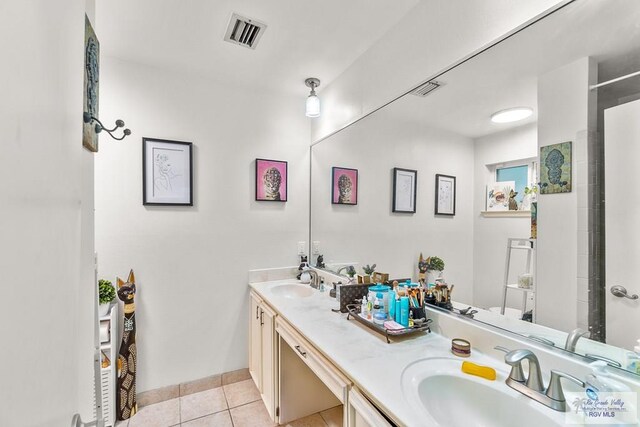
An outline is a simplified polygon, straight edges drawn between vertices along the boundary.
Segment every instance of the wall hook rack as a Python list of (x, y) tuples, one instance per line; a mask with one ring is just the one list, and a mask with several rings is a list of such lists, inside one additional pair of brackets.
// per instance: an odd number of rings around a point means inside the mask
[(106, 128), (100, 120), (89, 113), (84, 111), (83, 115), (83, 119), (84, 123), (90, 124), (92, 122), (96, 122), (95, 126), (95, 130), (96, 134), (100, 133), (103, 130), (107, 132), (112, 138), (119, 141), (124, 139), (127, 136), (131, 135), (131, 130), (127, 128), (123, 129), (123, 134), (121, 137), (117, 137), (113, 134), (117, 129), (125, 126), (124, 121), (119, 119), (115, 121), (115, 126), (111, 129)]

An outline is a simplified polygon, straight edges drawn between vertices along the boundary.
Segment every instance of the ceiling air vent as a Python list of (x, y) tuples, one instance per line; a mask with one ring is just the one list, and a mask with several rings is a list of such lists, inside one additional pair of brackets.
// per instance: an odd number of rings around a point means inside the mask
[(266, 29), (266, 24), (250, 19), (246, 18), (234, 13), (231, 18), (223, 40), (252, 49), (254, 50), (260, 38)]
[(440, 87), (442, 83), (435, 81), (432, 80), (425, 83), (412, 91), (411, 90), (411, 94), (422, 97), (424, 97)]

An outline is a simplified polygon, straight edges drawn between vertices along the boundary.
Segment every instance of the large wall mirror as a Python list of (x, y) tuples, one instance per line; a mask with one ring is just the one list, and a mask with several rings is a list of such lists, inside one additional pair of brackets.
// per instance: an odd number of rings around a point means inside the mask
[[(576, 0), (422, 85), (383, 108), (312, 146), (311, 237), (329, 269), (353, 265), (360, 274), (363, 266), (375, 263), (377, 271), (418, 280), (418, 256), (439, 256), (444, 262), (443, 279), (456, 286), (452, 296), (454, 308), (472, 307), (473, 321), (487, 322), (554, 347), (628, 370), (640, 332), (640, 283), (637, 277), (640, 251), (640, 204), (633, 175), (640, 160), (640, 76), (592, 87), (640, 70), (640, 6), (636, 0)], [(532, 114), (514, 122), (492, 122), (492, 114), (515, 107), (531, 108)]]

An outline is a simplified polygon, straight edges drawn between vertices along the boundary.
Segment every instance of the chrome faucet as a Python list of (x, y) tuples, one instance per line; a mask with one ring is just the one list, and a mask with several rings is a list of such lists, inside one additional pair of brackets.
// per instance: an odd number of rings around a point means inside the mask
[[(551, 370), (551, 375), (549, 386), (545, 389), (542, 378), (539, 362), (537, 357), (533, 352), (523, 349), (509, 351), (505, 356), (505, 362), (511, 366), (511, 371), (506, 381), (507, 385), (517, 391), (543, 404), (548, 407), (557, 411), (566, 412), (567, 406), (561, 383), (562, 378), (568, 379), (584, 388), (585, 383), (573, 376), (557, 370)], [(525, 379), (522, 367), (522, 360), (528, 360), (528, 366), (529, 372)]]
[(580, 328), (576, 328), (568, 335), (565, 344), (565, 350), (569, 351), (574, 352), (577, 345), (578, 340), (583, 336), (589, 334), (589, 331), (585, 331)]
[(321, 284), (320, 280), (320, 276), (318, 275), (317, 271), (310, 269), (308, 271), (309, 275), (310, 273), (311, 279), (310, 286), (313, 288), (318, 289), (320, 288), (320, 284)]
[[(524, 382), (526, 387), (541, 393), (544, 389), (539, 362), (534, 353), (529, 350), (521, 349), (519, 350), (513, 350), (505, 355), (505, 362), (512, 367), (510, 375), (508, 380), (512, 379), (520, 383)], [(529, 372), (525, 382), (523, 377), (522, 364), (522, 360), (528, 360)]]
[(342, 266), (344, 267), (340, 267), (335, 274), (340, 275), (342, 271), (347, 269), (350, 267), (348, 266)]

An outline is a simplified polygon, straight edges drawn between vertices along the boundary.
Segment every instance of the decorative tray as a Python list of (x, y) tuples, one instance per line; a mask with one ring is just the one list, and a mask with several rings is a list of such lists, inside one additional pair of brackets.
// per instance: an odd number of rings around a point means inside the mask
[(347, 307), (348, 312), (347, 319), (353, 318), (362, 324), (380, 334), (384, 335), (388, 343), (390, 343), (389, 336), (401, 336), (414, 334), (420, 332), (431, 332), (429, 325), (433, 320), (427, 318), (423, 325), (410, 328), (396, 329), (388, 329), (381, 325), (378, 325), (368, 320), (361, 317), (360, 312), (360, 304), (348, 304)]

